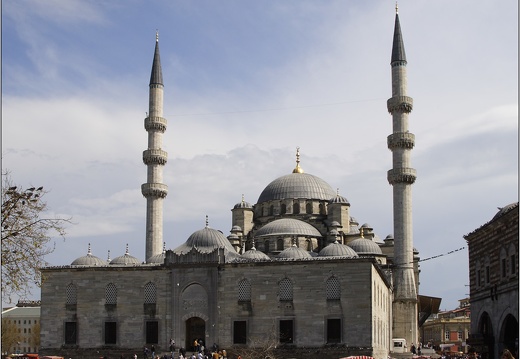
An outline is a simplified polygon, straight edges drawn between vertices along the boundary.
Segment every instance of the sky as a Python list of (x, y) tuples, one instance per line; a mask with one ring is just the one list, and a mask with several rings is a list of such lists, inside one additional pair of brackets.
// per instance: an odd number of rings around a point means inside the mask
[[(392, 233), (392, 188), (385, 177), (393, 162), (385, 140), (392, 131), (392, 122), (385, 103), (391, 96), (391, 52), (395, 15), (394, 0), (351, 1), (156, 0), (152, 1), (4, 0), (2, 4), (2, 170), (10, 170), (12, 181), (21, 187), (44, 186), (50, 215), (73, 218), (65, 239), (53, 235), (54, 252), (46, 258), (49, 265), (66, 265), (86, 254), (90, 242), (92, 254), (104, 259), (124, 255), (127, 243), (130, 254), (144, 261), (146, 201), (139, 190), (147, 175), (141, 152), (148, 147), (144, 121), (148, 108), (148, 88), (156, 35), (158, 31), (164, 83), (164, 116), (168, 121), (162, 148), (169, 153), (163, 177), (170, 190), (164, 204), (164, 240), (167, 249), (174, 249), (206, 224), (228, 235), (231, 228), (231, 208), (242, 199), (255, 204), (262, 190), (274, 179), (290, 173), (295, 166), (296, 147), (300, 147), (302, 170), (323, 179), (351, 202), (350, 213), (360, 224), (369, 223), (381, 239)], [(399, 15), (408, 63), (408, 95), (415, 100), (408, 127), (417, 138), (410, 159), (418, 175), (412, 190), (414, 247), (419, 251), (421, 272), (419, 294), (442, 298), (441, 310), (455, 309), (469, 293), (468, 254), (464, 236), (492, 219), (499, 207), (518, 201), (518, 2), (510, 0), (496, 2), (400, 0)], [(35, 288), (32, 299), (39, 299), (39, 291)]]

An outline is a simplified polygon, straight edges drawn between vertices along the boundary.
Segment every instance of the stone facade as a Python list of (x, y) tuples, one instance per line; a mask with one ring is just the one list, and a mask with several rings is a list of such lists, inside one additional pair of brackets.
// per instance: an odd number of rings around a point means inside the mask
[(518, 290), (519, 272), (518, 259), (519, 219), (518, 201), (502, 208), (497, 213), (490, 221), (474, 231), (464, 236), (468, 244), (471, 309), (471, 331), (469, 344), (486, 359), (499, 358), (502, 350), (507, 348), (518, 358), (518, 308), (519, 301)]

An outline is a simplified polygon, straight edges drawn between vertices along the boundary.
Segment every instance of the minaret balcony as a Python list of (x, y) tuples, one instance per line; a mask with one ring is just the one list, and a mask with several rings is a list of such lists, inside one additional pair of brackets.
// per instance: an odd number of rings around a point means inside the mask
[(146, 131), (153, 131), (153, 130), (162, 132), (163, 133), (165, 132), (167, 125), (167, 121), (165, 118), (157, 116), (150, 116), (146, 118), (144, 124)]
[(160, 165), (165, 165), (167, 161), (167, 152), (160, 149), (148, 149), (144, 151), (143, 152), (143, 160), (144, 164), (149, 165), (157, 164)]
[(147, 198), (150, 197), (164, 198), (167, 196), (168, 192), (168, 186), (164, 184), (160, 183), (146, 183), (141, 185), (141, 189), (143, 196)]
[(388, 171), (387, 176), (388, 182), (392, 185), (399, 183), (412, 184), (415, 182), (417, 176), (415, 168), (395, 168), (397, 169), (392, 169)]
[(389, 113), (393, 114), (394, 112), (398, 112), (407, 113), (411, 112), (413, 108), (413, 100), (411, 97), (405, 96), (395, 96), (387, 100), (387, 108)]
[(387, 137), (387, 144), (389, 149), (391, 150), (399, 148), (408, 149), (413, 149), (415, 142), (415, 135), (411, 133), (407, 132), (397, 132)]

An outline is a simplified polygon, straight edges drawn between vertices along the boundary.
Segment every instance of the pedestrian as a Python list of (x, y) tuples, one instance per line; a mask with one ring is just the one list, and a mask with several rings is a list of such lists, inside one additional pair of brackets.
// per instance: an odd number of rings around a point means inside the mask
[(511, 352), (507, 349), (504, 349), (503, 354), (502, 352), (502, 357), (500, 358), (505, 359), (515, 359)]
[(156, 359), (155, 354), (155, 347), (153, 344), (151, 347), (152, 359)]
[(412, 354), (414, 354), (415, 356), (416, 352), (416, 348), (414, 344), (412, 342), (411, 349)]
[(144, 359), (148, 359), (148, 354), (149, 350), (145, 345), (143, 348)]
[(175, 349), (175, 341), (172, 337), (170, 340), (170, 351), (173, 355), (173, 353)]

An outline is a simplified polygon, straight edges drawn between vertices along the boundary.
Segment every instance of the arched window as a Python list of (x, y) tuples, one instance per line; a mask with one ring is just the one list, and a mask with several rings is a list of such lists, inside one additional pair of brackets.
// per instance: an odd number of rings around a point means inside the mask
[(284, 248), (284, 242), (282, 238), (280, 238), (277, 240), (277, 244), (276, 249), (279, 250), (283, 250)]
[(326, 299), (329, 300), (339, 300), (341, 295), (340, 283), (337, 277), (333, 276), (326, 281)]
[(105, 298), (106, 304), (117, 304), (117, 287), (112, 283), (110, 283), (106, 286), (105, 291)]
[(283, 301), (292, 301), (293, 299), (293, 285), (291, 280), (287, 278), (283, 278), (279, 283), (279, 299)]
[(74, 284), (70, 283), (66, 288), (66, 304), (77, 304), (77, 288)]
[(238, 300), (241, 301), (251, 301), (251, 283), (246, 279), (242, 279), (238, 284)]
[(293, 205), (293, 213), (295, 214), (299, 214), (300, 212), (300, 203), (298, 202), (294, 202)]
[(307, 202), (306, 205), (306, 212), (307, 214), (311, 214), (313, 213), (313, 209), (312, 202)]
[(267, 253), (265, 254), (269, 253), (269, 240), (266, 240), (264, 243), (264, 253)]
[(322, 215), (326, 215), (326, 208), (324, 204), (322, 203), (321, 202), (319, 206), (320, 214)]
[(144, 303), (147, 304), (152, 304), (156, 303), (156, 285), (152, 282), (148, 282), (144, 287)]
[(268, 215), (271, 216), (274, 214), (274, 206), (272, 205), (270, 205)]
[(281, 204), (281, 212), (282, 216), (284, 214), (286, 214), (286, 204)]

